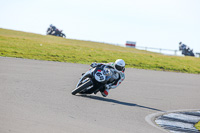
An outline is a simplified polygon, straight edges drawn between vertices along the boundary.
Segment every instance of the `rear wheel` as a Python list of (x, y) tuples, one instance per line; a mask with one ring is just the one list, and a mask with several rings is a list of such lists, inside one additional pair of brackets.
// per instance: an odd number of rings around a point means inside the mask
[(92, 85), (92, 81), (90, 80), (87, 81), (79, 86), (75, 89), (72, 91), (72, 95), (75, 95), (83, 90), (91, 85)]
[(65, 34), (63, 33), (62, 32), (62, 37), (65, 38), (66, 38)]

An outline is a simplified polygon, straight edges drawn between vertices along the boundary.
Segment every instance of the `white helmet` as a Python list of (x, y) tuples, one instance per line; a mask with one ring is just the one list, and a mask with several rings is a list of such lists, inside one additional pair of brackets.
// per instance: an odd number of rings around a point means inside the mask
[(117, 59), (114, 64), (115, 69), (120, 72), (123, 71), (124, 71), (125, 65), (125, 64), (124, 60), (120, 59)]

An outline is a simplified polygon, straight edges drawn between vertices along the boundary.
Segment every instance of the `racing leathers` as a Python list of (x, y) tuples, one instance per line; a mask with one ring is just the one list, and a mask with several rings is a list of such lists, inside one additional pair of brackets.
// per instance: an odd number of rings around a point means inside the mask
[(123, 80), (125, 79), (125, 75), (124, 73), (125, 69), (121, 71), (117, 71), (114, 66), (114, 63), (110, 62), (112, 63), (92, 63), (90, 66), (94, 68), (98, 66), (106, 65), (104, 66), (108, 68), (109, 68), (112, 73), (111, 80), (110, 78), (108, 85), (107, 83), (101, 91), (100, 89), (101, 94), (105, 97), (107, 96), (110, 89), (113, 89), (120, 85)]

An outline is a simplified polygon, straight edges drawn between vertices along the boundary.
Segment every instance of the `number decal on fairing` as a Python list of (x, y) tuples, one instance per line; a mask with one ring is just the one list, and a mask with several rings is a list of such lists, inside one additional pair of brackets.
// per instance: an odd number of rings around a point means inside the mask
[(95, 79), (100, 82), (104, 81), (105, 79), (105, 77), (101, 72), (97, 72), (95, 75)]
[(100, 80), (103, 80), (104, 78), (101, 73), (97, 73), (96, 75), (99, 76)]

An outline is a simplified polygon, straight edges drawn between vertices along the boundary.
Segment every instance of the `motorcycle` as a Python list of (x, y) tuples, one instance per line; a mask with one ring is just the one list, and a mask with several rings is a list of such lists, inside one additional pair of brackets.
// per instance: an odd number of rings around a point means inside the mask
[(77, 93), (84, 94), (90, 94), (94, 93), (95, 94), (102, 90), (103, 89), (104, 89), (105, 84), (107, 84), (111, 78), (112, 74), (111, 70), (107, 67), (104, 65), (98, 67), (92, 68), (90, 70), (83, 74), (76, 86), (76, 88), (72, 91), (72, 95), (76, 95)]
[(55, 33), (57, 37), (58, 36), (61, 37), (66, 38), (65, 34), (61, 32), (63, 31), (61, 30), (56, 29)]
[(183, 54), (186, 56), (195, 56), (193, 52), (193, 50), (187, 49), (183, 49), (182, 51), (182, 55)]
[(195, 56), (192, 49), (191, 49), (187, 46), (184, 44), (180, 44), (179, 46), (179, 50), (183, 52), (181, 53), (186, 56)]
[(62, 30), (55, 29), (55, 31), (53, 28), (49, 27), (47, 30), (46, 34), (48, 35), (52, 35), (66, 38), (66, 36), (63, 32), (62, 34)]

